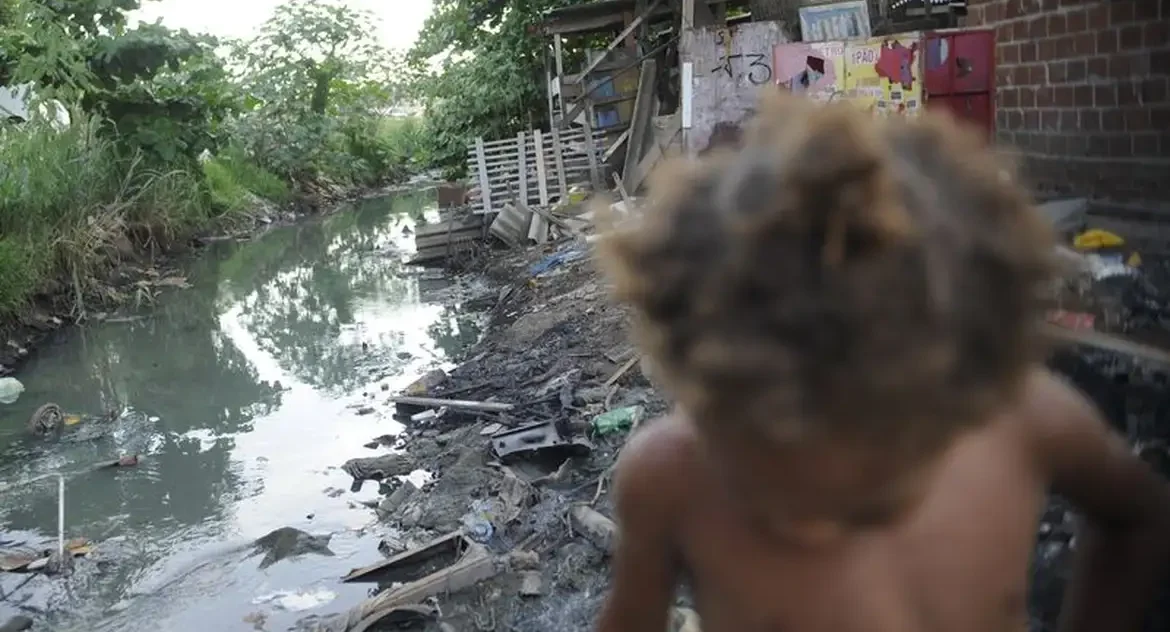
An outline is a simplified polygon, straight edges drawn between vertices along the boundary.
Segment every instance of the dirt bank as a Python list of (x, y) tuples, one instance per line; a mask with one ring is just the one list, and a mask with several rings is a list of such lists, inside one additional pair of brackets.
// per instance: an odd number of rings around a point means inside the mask
[[(591, 264), (585, 244), (565, 242), (548, 248), (508, 253), (489, 264), (486, 275), (498, 284), (498, 292), (474, 302), (493, 315), (488, 335), (449, 376), (432, 375), (408, 395), (487, 402), (488, 413), (456, 408), (408, 407), (402, 412), (414, 415), (394, 452), (377, 439), (346, 470), (359, 477), (383, 475), (383, 499), (378, 507), (384, 554), (390, 557), (460, 528), (498, 557), (498, 574), (469, 588), (437, 595), (438, 617), (425, 626), (434, 630), (590, 631), (609, 582), (605, 534), (583, 532), (572, 514), (582, 504), (612, 516), (609, 488), (601, 485), (629, 431), (600, 431), (594, 420), (607, 410), (623, 414), (635, 406), (646, 419), (665, 412), (668, 404), (642, 373), (627, 335), (627, 313), (607, 301), (605, 284)], [(1166, 377), (1115, 354), (1077, 349), (1063, 352), (1052, 363), (1088, 391), (1105, 408), (1120, 397), (1123, 403), (1108, 410), (1115, 423), (1140, 417), (1140, 428), (1129, 426), (1133, 439), (1170, 438), (1170, 429), (1157, 422), (1157, 410), (1165, 410), (1166, 394), (1147, 388)], [(1067, 574), (1072, 528), (1066, 505), (1054, 498), (1044, 513), (1037, 542), (1030, 603), (1033, 631), (1052, 629)], [(535, 451), (518, 457), (499, 458), (492, 436), (501, 430), (546, 422), (567, 442), (583, 443)], [(419, 489), (393, 478), (418, 467), (433, 473), (433, 481)], [(1147, 629), (1164, 629), (1164, 618)], [(689, 600), (684, 593), (677, 604), (684, 608)]]

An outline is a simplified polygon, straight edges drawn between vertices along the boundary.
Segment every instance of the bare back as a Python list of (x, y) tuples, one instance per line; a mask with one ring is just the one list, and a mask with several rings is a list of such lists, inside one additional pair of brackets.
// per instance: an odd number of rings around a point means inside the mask
[[(718, 475), (718, 466), (707, 456), (699, 429), (683, 417), (662, 418), (630, 441), (619, 476), (619, 519), (623, 538), (616, 563), (614, 592), (602, 622), (602, 632), (663, 628), (648, 613), (634, 625), (637, 614), (621, 593), (660, 603), (665, 613), (676, 581), (684, 574), (691, 579), (704, 632), (936, 632), (1026, 631), (1027, 570), (1045, 491), (1051, 484), (1092, 505), (1100, 498), (1064, 472), (1070, 452), (1079, 454), (1080, 468), (1129, 481), (1152, 490), (1147, 473), (1091, 413), (1075, 419), (1077, 411), (1091, 410), (1070, 390), (1048, 377), (1040, 377), (1018, 409), (956, 439), (935, 463), (918, 503), (890, 523), (851, 531), (815, 543), (779, 538), (758, 528)], [(1069, 417), (1058, 421), (1047, 418), (1053, 413)]]

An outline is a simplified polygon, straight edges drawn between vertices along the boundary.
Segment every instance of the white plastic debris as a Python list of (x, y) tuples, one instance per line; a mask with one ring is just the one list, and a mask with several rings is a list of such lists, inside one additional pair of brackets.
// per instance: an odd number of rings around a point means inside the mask
[(0, 379), (0, 404), (10, 405), (16, 402), (25, 389), (22, 383), (14, 377), (4, 377)]

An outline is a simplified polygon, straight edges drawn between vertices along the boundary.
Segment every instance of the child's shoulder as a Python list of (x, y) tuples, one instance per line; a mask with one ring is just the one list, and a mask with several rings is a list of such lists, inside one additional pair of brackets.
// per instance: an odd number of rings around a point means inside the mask
[(676, 413), (646, 422), (630, 436), (622, 450), (616, 466), (616, 490), (620, 503), (630, 503), (663, 510), (678, 509), (685, 500), (699, 473), (700, 438), (691, 421), (681, 414)]

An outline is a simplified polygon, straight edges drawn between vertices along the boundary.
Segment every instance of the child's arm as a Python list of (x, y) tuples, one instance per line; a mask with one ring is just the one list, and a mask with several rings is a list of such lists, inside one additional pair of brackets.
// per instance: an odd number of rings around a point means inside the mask
[(613, 560), (612, 585), (600, 619), (598, 632), (659, 632), (667, 629), (676, 576), (673, 524), (677, 514), (677, 490), (680, 484), (674, 465), (679, 455), (672, 453), (673, 442), (653, 425), (631, 437), (623, 450), (616, 469), (614, 490), (619, 534), (617, 547)]
[(1139, 629), (1158, 582), (1164, 575), (1170, 552), (1170, 487), (1131, 451), (1124, 439), (1109, 429), (1093, 405), (1074, 389), (1051, 374), (1042, 374), (1032, 381), (1029, 418), (1042, 464), (1047, 468), (1053, 491), (1070, 500), (1083, 516), (1075, 541), (1074, 572), (1063, 601), (1060, 630), (1064, 632), (1119, 632)]

